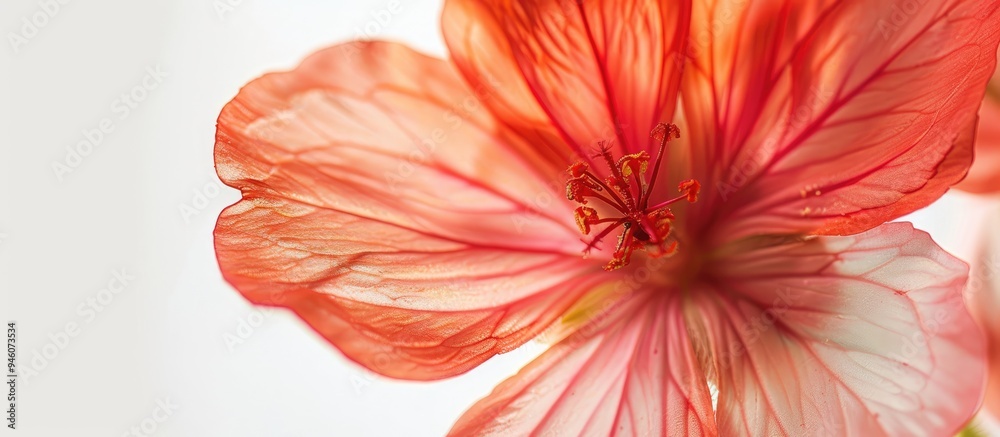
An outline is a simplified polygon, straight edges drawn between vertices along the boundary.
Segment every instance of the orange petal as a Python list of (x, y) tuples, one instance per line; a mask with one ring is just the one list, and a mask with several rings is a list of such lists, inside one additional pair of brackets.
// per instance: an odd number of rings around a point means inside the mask
[(983, 101), (979, 115), (979, 124), (976, 137), (975, 160), (967, 176), (956, 188), (970, 192), (983, 194), (1000, 192), (1000, 72), (996, 72), (987, 89), (987, 94)]
[(690, 342), (678, 299), (664, 295), (641, 294), (633, 297), (554, 346), (467, 411), (451, 430), (450, 435), (459, 436), (563, 435), (710, 436), (717, 435), (708, 387)]
[(531, 128), (554, 123), (558, 133), (581, 158), (589, 160), (595, 145), (601, 140), (615, 140), (615, 157), (645, 150), (653, 155), (656, 145), (648, 136), (657, 123), (672, 121), (684, 58), (678, 55), (687, 35), (690, 10), (689, 1), (665, 2), (649, 0), (541, 1), (449, 0), (442, 16), (445, 38), (456, 64), (473, 83), (494, 77), (503, 91), (501, 97), (488, 102), (500, 118), (514, 126)]
[(572, 207), (546, 178), (561, 173), (477, 104), (477, 95), (447, 62), (420, 55), (403, 46), (385, 43), (353, 43), (320, 51), (292, 72), (269, 74), (248, 84), (220, 114), (215, 155), (218, 173), (225, 183), (242, 190), (243, 200), (222, 212), (215, 231), (217, 255), (224, 277), (253, 303), (288, 306), (351, 358), (379, 373), (402, 378), (427, 379), (459, 374), (493, 355), (520, 345), (545, 328), (594, 283), (584, 272), (598, 265), (581, 260)]
[(997, 1), (951, 0), (936, 2), (895, 2), (860, 0), (718, 2), (701, 0), (695, 2), (690, 63), (682, 90), (695, 179), (718, 181), (709, 200), (701, 202), (702, 215), (725, 214), (731, 238), (753, 233), (815, 232), (825, 234), (849, 234), (863, 231), (927, 205), (963, 177), (971, 159), (971, 131), (986, 82), (994, 69), (1000, 26)]
[(698, 309), (696, 320), (703, 320), (715, 363), (707, 373), (717, 375), (719, 434), (736, 436), (865, 435), (954, 435), (974, 414), (982, 397), (986, 352), (982, 336), (966, 309), (961, 294), (967, 278), (967, 266), (938, 247), (927, 234), (913, 229), (909, 223), (891, 223), (852, 237), (819, 237), (806, 242), (750, 252), (725, 261), (728, 267), (717, 282), (720, 293), (693, 293)]

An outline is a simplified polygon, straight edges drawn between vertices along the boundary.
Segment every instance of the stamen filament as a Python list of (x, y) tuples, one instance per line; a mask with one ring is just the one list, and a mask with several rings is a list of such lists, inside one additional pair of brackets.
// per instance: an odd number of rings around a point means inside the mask
[(667, 206), (682, 200), (686, 199), (688, 196), (686, 193), (679, 196), (661, 203), (646, 209), (656, 210)]
[(609, 226), (603, 230), (589, 242), (585, 251), (586, 252), (596, 247), (597, 243), (598, 243), (615, 229), (620, 226), (624, 224), (627, 219), (623, 217), (624, 218), (617, 219), (615, 223)]
[[(620, 213), (618, 217), (599, 217), (596, 209), (581, 205), (574, 211), (574, 217), (582, 234), (590, 235), (596, 225), (609, 224), (587, 243), (586, 252), (593, 250), (604, 238), (624, 226), (624, 231), (620, 234), (611, 259), (603, 268), (609, 271), (619, 269), (629, 264), (632, 253), (637, 250), (643, 250), (653, 257), (668, 256), (676, 251), (678, 240), (671, 236), (672, 222), (675, 216), (668, 206), (681, 200), (696, 201), (701, 185), (694, 179), (684, 180), (677, 187), (682, 194), (652, 207), (647, 206), (658, 176), (667, 142), (681, 136), (678, 128), (672, 124), (659, 123), (650, 135), (659, 141), (658, 153), (655, 160), (651, 179), (645, 178), (650, 157), (646, 151), (625, 155), (618, 160), (613, 159), (610, 146), (603, 142), (599, 144), (599, 152), (593, 158), (602, 157), (611, 174), (604, 180), (590, 171), (587, 164), (578, 162), (570, 166), (568, 171), (572, 177), (567, 183), (567, 198), (585, 206), (591, 198), (599, 200)], [(633, 195), (632, 186), (629, 177), (633, 178), (637, 195)]]
[(594, 222), (596, 224), (598, 224), (610, 222), (620, 221), (622, 219), (616, 218), (604, 218), (606, 219), (601, 219)]
[(632, 210), (636, 209), (629, 187), (627, 183), (622, 175), (620, 170), (611, 156), (610, 147), (605, 144), (601, 144), (599, 156), (603, 157), (611, 171), (613, 176), (616, 180), (617, 187), (622, 191), (627, 209)]
[(604, 202), (608, 205), (613, 207), (617, 210), (624, 213), (625, 207), (619, 203), (617, 203), (598, 193), (590, 194), (590, 197), (593, 197)]
[(614, 190), (607, 186), (607, 184), (588, 171), (582, 174), (588, 177), (602, 188), (604, 192), (608, 193), (614, 200), (615, 198), (616, 203), (605, 201), (610, 206), (615, 206), (619, 211), (624, 212), (627, 208), (625, 203), (617, 194)]
[(650, 134), (654, 137), (658, 132), (662, 130), (662, 137), (659, 144), (658, 151), (656, 155), (652, 173), (650, 179), (649, 187), (646, 193), (644, 193), (640, 200), (640, 204), (645, 208), (648, 203), (648, 199), (652, 192), (657, 179), (658, 174), (667, 143), (671, 140), (671, 134), (675, 135), (675, 138), (680, 138), (680, 132), (676, 125), (663, 123), (659, 123)]

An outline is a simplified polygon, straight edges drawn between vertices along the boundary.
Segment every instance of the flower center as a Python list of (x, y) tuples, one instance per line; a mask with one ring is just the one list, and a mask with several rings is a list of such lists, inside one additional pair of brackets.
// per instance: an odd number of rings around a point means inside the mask
[(622, 228), (612, 259), (603, 268), (608, 271), (619, 269), (629, 264), (632, 253), (637, 250), (644, 250), (652, 257), (668, 256), (676, 252), (678, 242), (671, 237), (671, 224), (675, 216), (668, 206), (685, 199), (689, 202), (696, 202), (700, 187), (699, 182), (693, 179), (682, 181), (677, 188), (681, 193), (678, 197), (650, 206), (649, 202), (667, 142), (674, 138), (680, 138), (680, 132), (676, 125), (660, 123), (651, 131), (651, 138), (660, 141), (651, 176), (648, 180), (646, 176), (649, 165), (649, 154), (645, 151), (623, 156), (615, 162), (609, 143), (599, 143), (599, 152), (593, 158), (602, 158), (610, 171), (610, 176), (602, 180), (592, 172), (584, 162), (577, 162), (567, 169), (571, 176), (566, 185), (567, 198), (586, 206), (589, 200), (598, 200), (613, 209), (612, 216), (601, 218), (593, 207), (581, 206), (575, 210), (575, 219), (583, 235), (590, 235), (594, 226), (608, 224), (586, 245), (585, 253), (596, 247), (600, 241), (618, 229)]

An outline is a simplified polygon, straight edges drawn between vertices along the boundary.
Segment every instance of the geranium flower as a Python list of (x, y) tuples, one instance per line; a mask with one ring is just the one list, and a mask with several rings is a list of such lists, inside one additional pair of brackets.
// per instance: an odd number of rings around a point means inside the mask
[(555, 435), (944, 435), (961, 427), (981, 402), (985, 369), (984, 341), (961, 302), (968, 268), (907, 223), (883, 224), (932, 202), (963, 177), (969, 165), (976, 112), (995, 62), (998, 36), (997, 1), (888, 2), (876, 1), (482, 1), (447, 1), (442, 19), (451, 61), (426, 57), (398, 44), (356, 42), (320, 51), (289, 72), (267, 75), (248, 84), (220, 114), (215, 157), (219, 176), (244, 197), (221, 214), (215, 231), (218, 260), (225, 278), (253, 303), (287, 306), (351, 359), (386, 376), (424, 380), (454, 376), (544, 333), (554, 346), (468, 411), (451, 430), (453, 434)]
[(976, 140), (975, 161), (966, 178), (956, 187), (965, 191), (980, 194), (994, 194), (1000, 192), (1000, 72), (996, 72), (990, 81), (980, 111), (980, 119)]

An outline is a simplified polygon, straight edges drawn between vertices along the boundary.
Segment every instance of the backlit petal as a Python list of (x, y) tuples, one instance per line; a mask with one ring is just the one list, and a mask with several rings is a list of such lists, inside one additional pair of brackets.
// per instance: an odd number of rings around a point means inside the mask
[(996, 1), (966, 0), (889, 2), (880, 0), (766, 1), (695, 1), (689, 68), (685, 70), (683, 94), (694, 172), (718, 184), (700, 202), (696, 224), (710, 214), (726, 223), (715, 231), (735, 237), (753, 233), (814, 232), (824, 234), (850, 234), (866, 230), (931, 203), (964, 176), (971, 159), (971, 138), (983, 88), (995, 66), (1000, 20)]
[(975, 193), (995, 193), (1000, 192), (1000, 72), (996, 72), (988, 87), (979, 115), (980, 119), (976, 138), (975, 155), (975, 160), (966, 178), (956, 187), (962, 190)]
[(396, 377), (426, 379), (459, 374), (495, 354), (512, 349), (542, 331), (600, 278), (586, 276), (601, 263), (584, 261), (570, 205), (543, 177), (555, 171), (477, 103), (477, 95), (447, 62), (420, 55), (400, 45), (384, 43), (352, 43), (321, 51), (290, 72), (267, 75), (248, 84), (220, 115), (216, 149), (217, 172), (226, 184), (241, 189), (244, 199), (221, 213), (215, 233), (218, 259), (225, 278), (254, 303), (289, 306), (351, 358), (380, 373)]
[(983, 339), (965, 308), (961, 293), (967, 277), (967, 266), (937, 247), (928, 235), (905, 223), (892, 223), (852, 237), (823, 237), (735, 257), (717, 282), (720, 293), (699, 295), (697, 302), (713, 352), (711, 375), (715, 375), (719, 390), (718, 415), (721, 435), (782, 435), (933, 436), (954, 435), (974, 413), (980, 401), (984, 382), (985, 350)]
[(569, 147), (587, 160), (598, 141), (611, 140), (626, 150), (616, 150), (617, 156), (654, 147), (648, 137), (656, 123), (672, 121), (684, 58), (676, 55), (686, 39), (690, 14), (690, 1), (665, 2), (650, 0), (541, 1), (449, 0), (443, 15), (445, 38), (454, 59), (468, 78), (494, 77), (501, 82), (504, 96), (490, 102), (499, 116), (513, 125), (554, 123)]
[(636, 295), (608, 308), (588, 324), (553, 347), (470, 409), (452, 429), (451, 436), (483, 435), (534, 435), (717, 436), (707, 384), (691, 347), (678, 299), (661, 295)]
[(1000, 417), (1000, 318), (996, 317), (1000, 309), (1000, 209), (989, 214), (982, 227), (975, 235), (976, 239), (975, 257), (970, 272), (970, 279), (966, 291), (972, 313), (987, 335), (989, 352), (990, 369), (984, 408), (995, 417)]

